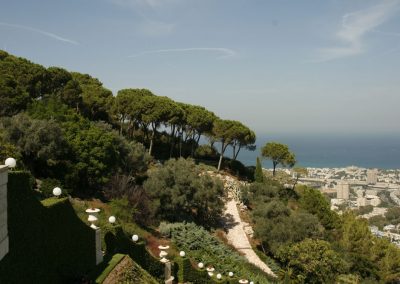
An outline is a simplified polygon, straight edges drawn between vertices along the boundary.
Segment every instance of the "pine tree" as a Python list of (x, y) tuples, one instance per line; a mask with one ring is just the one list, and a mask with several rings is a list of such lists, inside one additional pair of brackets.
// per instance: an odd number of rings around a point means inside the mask
[(255, 182), (260, 182), (261, 184), (264, 180), (264, 175), (262, 169), (261, 163), (259, 157), (257, 157), (256, 166), (255, 172), (254, 175)]

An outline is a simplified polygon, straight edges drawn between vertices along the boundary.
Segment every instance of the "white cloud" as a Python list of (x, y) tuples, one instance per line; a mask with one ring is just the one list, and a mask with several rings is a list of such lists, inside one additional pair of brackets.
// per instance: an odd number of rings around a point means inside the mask
[(45, 31), (28, 26), (19, 25), (6, 23), (4, 22), (0, 22), (0, 26), (4, 26), (14, 28), (21, 29), (37, 33), (41, 34), (59, 41), (65, 42), (71, 44), (78, 45), (80, 44), (76, 41), (62, 37), (58, 35)]
[(387, 33), (374, 29), (381, 25), (394, 15), (397, 11), (399, 1), (395, 0), (396, 1), (383, 1), (381, 4), (362, 10), (345, 14), (342, 18), (341, 26), (335, 35), (336, 40), (338, 40), (343, 44), (337, 46), (319, 49), (316, 61), (328, 61), (345, 57), (357, 55), (366, 51), (365, 40), (365, 36), (370, 32), (374, 32), (389, 35), (394, 35), (391, 33)]
[(135, 54), (134, 54), (128, 57), (133, 58), (139, 57), (150, 54), (174, 53), (183, 52), (216, 52), (220, 54), (222, 54), (216, 58), (220, 59), (225, 58), (229, 58), (234, 56), (237, 54), (234, 50), (227, 48), (221, 48), (199, 47), (194, 47), (192, 48), (186, 48), (168, 49), (150, 50)]

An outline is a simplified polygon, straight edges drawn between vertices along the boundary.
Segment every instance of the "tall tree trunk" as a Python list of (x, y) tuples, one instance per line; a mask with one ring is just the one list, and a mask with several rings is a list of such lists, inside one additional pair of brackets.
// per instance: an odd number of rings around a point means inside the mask
[(273, 176), (275, 176), (276, 172), (276, 167), (278, 163), (274, 161), (273, 162)]
[(173, 150), (175, 146), (175, 139), (176, 127), (177, 126), (173, 125), (171, 130), (170, 139), (170, 159), (173, 155)]
[(198, 133), (198, 136), (196, 140), (196, 144), (198, 145), (199, 143), (199, 139), (200, 141), (201, 135), (203, 133)]
[(120, 122), (120, 126), (119, 133), (121, 137), (122, 135), (123, 129), (123, 125), (124, 117), (122, 114)]
[(296, 177), (295, 181), (293, 185), (292, 190), (294, 191), (299, 179), (299, 176), (301, 175), (297, 174)]
[(217, 171), (220, 171), (221, 165), (222, 165), (223, 155), (225, 151), (226, 147), (224, 140), (222, 143), (221, 141), (221, 150), (220, 157), (218, 165)]
[(154, 141), (155, 133), (155, 129), (153, 126), (153, 129), (150, 141), (149, 152), (150, 156), (152, 153), (152, 152)]
[(181, 130), (179, 136), (179, 157), (182, 157), (182, 144), (183, 130)]
[(194, 152), (195, 144), (194, 146), (195, 142), (195, 134), (194, 130), (192, 134), (191, 149), (191, 157), (194, 157)]
[(238, 150), (237, 149), (236, 154), (234, 151), (234, 156), (233, 160), (236, 160), (241, 149), (241, 145), (239, 145)]
[(142, 129), (144, 134), (143, 139), (143, 144), (146, 145), (145, 143), (147, 143), (149, 139), (148, 134), (148, 124), (142, 123), (141, 122), (142, 126)]
[(218, 165), (217, 171), (220, 171), (221, 166), (223, 157), (223, 155), (221, 152)]
[(201, 133), (198, 133), (198, 135), (196, 139), (193, 139), (196, 141), (195, 146), (195, 151), (197, 149), (199, 145), (199, 141), (201, 136)]
[(149, 155), (153, 154), (152, 153), (153, 143), (153, 135), (150, 141), (149, 150)]

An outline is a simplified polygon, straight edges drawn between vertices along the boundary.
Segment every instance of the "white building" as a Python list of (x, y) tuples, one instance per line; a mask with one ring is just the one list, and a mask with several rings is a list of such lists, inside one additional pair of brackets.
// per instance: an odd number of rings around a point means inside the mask
[(381, 202), (380, 198), (378, 196), (372, 195), (367, 195), (364, 197), (358, 197), (357, 200), (357, 206), (359, 207), (364, 206), (371, 205), (375, 207), (379, 205)]
[(337, 186), (336, 188), (337, 192), (337, 198), (340, 199), (344, 199), (348, 200), (349, 198), (349, 184), (346, 182), (340, 182)]
[(368, 170), (367, 171), (367, 178), (366, 180), (367, 184), (376, 184), (378, 180), (378, 170), (376, 169), (370, 169)]

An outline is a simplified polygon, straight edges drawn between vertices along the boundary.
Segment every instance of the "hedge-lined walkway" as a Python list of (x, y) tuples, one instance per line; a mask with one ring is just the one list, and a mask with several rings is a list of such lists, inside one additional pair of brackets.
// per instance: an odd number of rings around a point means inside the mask
[(232, 198), (226, 203), (225, 216), (227, 220), (229, 220), (226, 224), (227, 233), (227, 237), (230, 243), (241, 253), (243, 253), (247, 260), (271, 276), (276, 277), (268, 265), (263, 262), (253, 250), (245, 232), (243, 228), (243, 224), (240, 217), (239, 212), (236, 205), (236, 201)]

